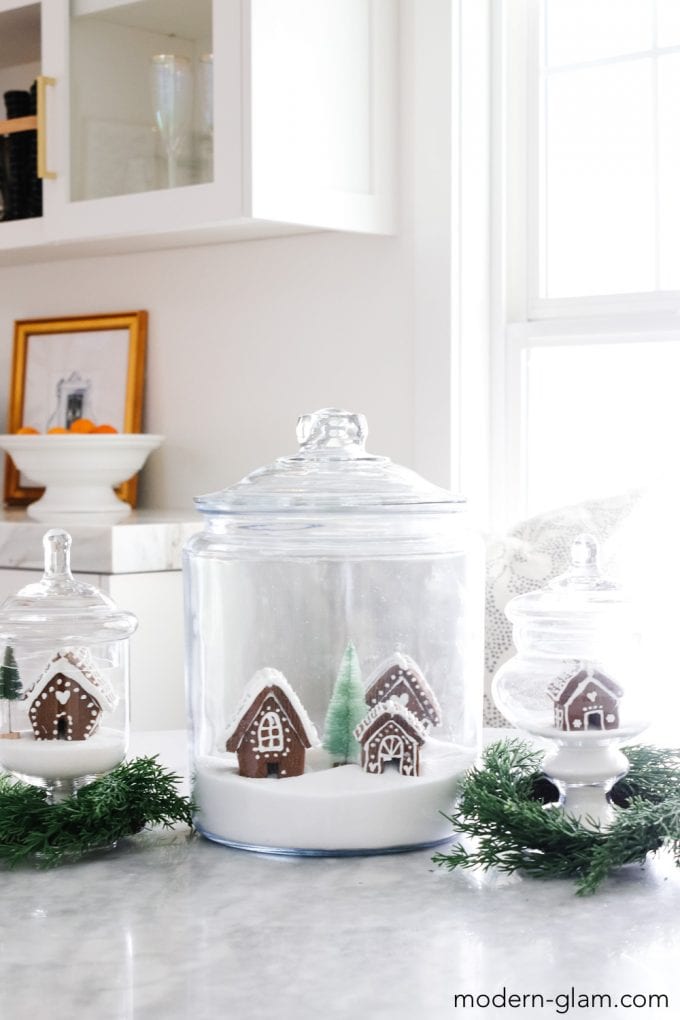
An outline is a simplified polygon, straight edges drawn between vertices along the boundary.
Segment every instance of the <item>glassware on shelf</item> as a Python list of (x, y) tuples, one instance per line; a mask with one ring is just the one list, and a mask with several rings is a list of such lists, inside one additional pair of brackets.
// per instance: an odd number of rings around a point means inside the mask
[(220, 843), (273, 852), (312, 854), (370, 853), (433, 844), (451, 838), (450, 824), (441, 812), (450, 812), (462, 777), (478, 752), (481, 718), (483, 551), (481, 540), (469, 527), (464, 500), (365, 448), (367, 429), (364, 416), (337, 409), (325, 409), (298, 419), (299, 451), (251, 474), (234, 486), (196, 500), (206, 525), (185, 547), (187, 660), (198, 828)]
[(177, 164), (178, 156), (190, 132), (193, 109), (193, 73), (191, 61), (187, 58), (173, 54), (156, 54), (151, 59), (150, 77), (151, 85), (151, 96), (155, 120), (165, 151), (167, 162), (167, 187), (172, 188), (177, 187)]
[(213, 53), (205, 53), (200, 56), (199, 65), (199, 109), (200, 129), (205, 134), (211, 136), (213, 132), (213, 112), (214, 108), (213, 97)]
[(556, 749), (548, 753), (543, 764), (544, 772), (556, 782), (561, 794), (560, 808), (589, 824), (609, 825), (616, 815), (607, 795), (616, 780), (625, 774), (629, 765), (619, 746), (647, 728), (654, 699), (655, 678), (643, 669), (642, 647), (635, 607), (621, 586), (603, 576), (599, 568), (597, 541), (585, 533), (573, 542), (570, 569), (543, 589), (512, 598), (505, 611), (512, 624), (516, 654), (499, 669), (492, 686), (496, 705), (509, 721), (534, 736), (552, 742)]
[(46, 788), (52, 801), (59, 800), (118, 765), (126, 755), (128, 736), (129, 639), (138, 624), (133, 614), (118, 609), (110, 599), (93, 586), (75, 580), (70, 569), (71, 535), (55, 528), (44, 535), (45, 570), (43, 578), (6, 599), (0, 607), (0, 765), (24, 782)]
[(214, 109), (213, 94), (213, 53), (204, 53), (200, 56), (198, 70), (198, 106), (199, 140), (200, 150), (199, 154), (200, 172), (201, 180), (207, 181), (212, 179), (213, 173), (213, 113)]

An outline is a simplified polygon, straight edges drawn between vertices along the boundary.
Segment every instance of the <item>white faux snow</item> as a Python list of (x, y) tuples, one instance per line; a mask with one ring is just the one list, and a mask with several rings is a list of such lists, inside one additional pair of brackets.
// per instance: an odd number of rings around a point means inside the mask
[(299, 718), (310, 747), (319, 746), (320, 742), (316, 729), (301, 701), (283, 674), (278, 669), (267, 667), (256, 672), (246, 686), (237, 709), (227, 725), (224, 736), (226, 742), (238, 728), (243, 717), (257, 697), (268, 687), (279, 687), (288, 700)]
[(354, 731), (355, 738), (360, 741), (368, 729), (376, 719), (384, 715), (392, 717), (397, 716), (407, 723), (422, 741), (427, 740), (427, 731), (418, 718), (404, 705), (396, 698), (391, 698), (386, 701), (377, 703), (357, 726)]
[(69, 680), (77, 684), (91, 697), (95, 698), (101, 708), (111, 711), (115, 708), (118, 700), (114, 690), (95, 668), (87, 650), (64, 649), (53, 656), (35, 683), (25, 694), (26, 700), (33, 701), (40, 695), (56, 673), (61, 673)]
[(288, 849), (332, 851), (383, 849), (433, 843), (452, 835), (451, 825), (439, 812), (450, 813), (463, 776), (474, 760), (474, 754), (441, 741), (427, 741), (434, 754), (422, 754), (420, 777), (406, 777), (391, 769), (380, 775), (369, 775), (357, 764), (328, 768), (329, 757), (321, 747), (307, 753), (305, 775), (283, 779), (253, 779), (239, 776), (235, 754), (198, 758), (195, 765), (194, 796), (198, 804), (197, 823), (202, 830), (225, 841), (255, 846)]
[(20, 739), (0, 739), (0, 766), (6, 770), (29, 779), (68, 780), (107, 773), (124, 759), (126, 751), (126, 741), (121, 731), (103, 728), (86, 740), (78, 741), (48, 740), (36, 740), (32, 732), (28, 730), (21, 731)]

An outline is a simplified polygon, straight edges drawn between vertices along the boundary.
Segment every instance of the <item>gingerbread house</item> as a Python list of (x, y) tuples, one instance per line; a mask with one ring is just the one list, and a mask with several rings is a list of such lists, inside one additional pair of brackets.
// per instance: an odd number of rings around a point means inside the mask
[(424, 727), (439, 725), (441, 721), (441, 710), (435, 695), (415, 661), (400, 653), (395, 653), (392, 657), (381, 664), (368, 679), (366, 689), (366, 701), (369, 707), (394, 698), (412, 712)]
[(39, 740), (59, 740), (78, 741), (90, 738), (98, 730), (103, 710), (113, 711), (117, 703), (117, 697), (108, 683), (95, 668), (88, 653), (82, 650), (68, 649), (57, 652), (47, 665), (34, 685), (26, 692), (26, 698), (29, 702), (29, 718), (35, 738)]
[(227, 728), (226, 750), (237, 754), (240, 775), (252, 778), (284, 778), (301, 775), (304, 771), (306, 749), (319, 744), (317, 733), (302, 704), (282, 673), (275, 669), (267, 668), (256, 673), (246, 688), (242, 701)]
[(419, 775), (420, 749), (426, 740), (426, 730), (417, 717), (402, 702), (392, 698), (385, 702), (378, 702), (355, 729), (354, 734), (361, 747), (361, 766), (367, 772), (377, 774), (383, 773), (388, 766), (395, 766), (400, 774), (406, 776), (415, 776)]
[(623, 693), (619, 685), (604, 673), (593, 666), (582, 663), (564, 673), (549, 686), (548, 692), (554, 703), (554, 726), (560, 730), (578, 732), (616, 729), (619, 724), (618, 702)]

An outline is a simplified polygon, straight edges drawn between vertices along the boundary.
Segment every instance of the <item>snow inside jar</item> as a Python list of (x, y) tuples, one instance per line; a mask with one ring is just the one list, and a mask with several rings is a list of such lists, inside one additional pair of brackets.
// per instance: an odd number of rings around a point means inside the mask
[(477, 754), (481, 720), (483, 544), (467, 525), (464, 500), (365, 450), (366, 422), (362, 415), (329, 408), (298, 419), (299, 452), (254, 472), (232, 487), (195, 500), (206, 524), (185, 547), (187, 662), (197, 827), (206, 837), (228, 845), (261, 851), (318, 854), (385, 852), (435, 844), (451, 837), (451, 824), (442, 816), (452, 808), (461, 776)]
[(138, 624), (134, 615), (117, 609), (112, 601), (93, 586), (75, 580), (70, 569), (71, 536), (65, 531), (54, 529), (44, 535), (45, 571), (42, 579), (23, 588), (0, 605), (0, 767), (28, 783), (46, 788), (53, 802), (69, 795), (86, 783), (116, 767), (125, 758), (128, 736), (128, 640)]

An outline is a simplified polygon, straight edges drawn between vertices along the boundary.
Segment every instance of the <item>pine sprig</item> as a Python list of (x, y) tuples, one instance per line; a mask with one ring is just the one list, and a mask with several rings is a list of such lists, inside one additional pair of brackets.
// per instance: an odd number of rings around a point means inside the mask
[(450, 819), (456, 832), (474, 838), (472, 845), (456, 844), (447, 852), (435, 854), (434, 862), (449, 869), (464, 868), (496, 869), (508, 873), (519, 871), (541, 878), (567, 877), (576, 879), (578, 895), (592, 894), (611, 871), (627, 863), (643, 863), (648, 855), (667, 846), (680, 867), (680, 751), (639, 746), (624, 749), (631, 765), (627, 776), (613, 787), (612, 798), (622, 809), (610, 829), (585, 829), (576, 819), (557, 810), (546, 809), (545, 801), (555, 799), (554, 791), (540, 771), (542, 754), (518, 739), (497, 742), (485, 750), (481, 765), (467, 773), (457, 809)]
[(155, 756), (138, 758), (123, 764), (107, 775), (82, 788), (78, 793), (57, 804), (48, 804), (46, 791), (13, 781), (9, 776), (0, 777), (0, 861), (12, 866), (28, 860), (45, 867), (76, 859), (91, 851), (105, 847), (152, 826), (171, 827), (180, 821), (191, 827), (192, 803), (176, 791), (181, 778), (159, 765)]

